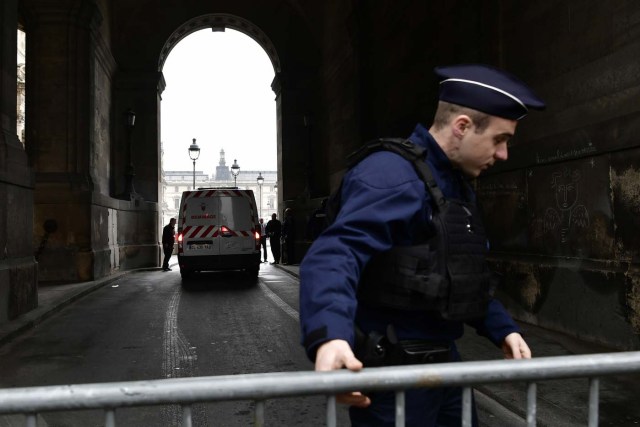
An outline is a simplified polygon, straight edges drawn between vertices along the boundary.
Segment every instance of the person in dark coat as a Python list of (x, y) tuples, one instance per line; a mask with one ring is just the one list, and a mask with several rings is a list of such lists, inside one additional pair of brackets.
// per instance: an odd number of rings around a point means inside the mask
[[(475, 203), (475, 195), (467, 180), (476, 177), (495, 163), (507, 159), (507, 143), (514, 134), (518, 120), (525, 116), (529, 109), (544, 109), (544, 103), (522, 82), (503, 71), (484, 65), (436, 67), (440, 82), (440, 99), (431, 128), (417, 125), (407, 144), (425, 151), (415, 162), (387, 149), (370, 153), (346, 173), (341, 186), (340, 207), (334, 221), (313, 243), (302, 262), (300, 270), (300, 318), (302, 343), (317, 372), (346, 368), (355, 372), (380, 360), (382, 366), (433, 362), (431, 355), (437, 354), (439, 362), (461, 360), (454, 342), (463, 335), (465, 323), (499, 347), (507, 359), (531, 358), (531, 352), (517, 325), (500, 302), (492, 296), (486, 255), (488, 244)], [(405, 389), (405, 418), (407, 426), (461, 426), (462, 390), (458, 387)], [(353, 426), (393, 426), (395, 419), (395, 400), (393, 391), (363, 393), (355, 392), (339, 395), (337, 401), (351, 405), (349, 412)], [(414, 259), (433, 261), (419, 267), (393, 254), (406, 254), (415, 248)], [(411, 268), (426, 270), (414, 272), (429, 279), (412, 288), (407, 287), (415, 275)], [(374, 340), (389, 351), (385, 353), (365, 351), (374, 347), (360, 345)], [(444, 296), (448, 290), (459, 290), (455, 306)], [(425, 356), (419, 363), (414, 356), (421, 355), (410, 345), (419, 345)], [(474, 407), (471, 423), (478, 425)]]
[(273, 212), (272, 218), (267, 224), (266, 231), (270, 239), (270, 245), (274, 260), (273, 264), (279, 264), (281, 256), (281, 246), (280, 242), (282, 231), (282, 226), (281, 222), (277, 218), (277, 214)]
[(260, 244), (263, 250), (264, 261), (266, 264), (267, 260), (267, 256), (266, 239), (267, 238), (266, 225), (263, 218), (259, 218), (260, 234)]
[(173, 252), (174, 242), (176, 218), (171, 218), (169, 223), (163, 229), (162, 239), (162, 243), (164, 255), (162, 266), (162, 271), (171, 271), (171, 268), (169, 266), (169, 261)]

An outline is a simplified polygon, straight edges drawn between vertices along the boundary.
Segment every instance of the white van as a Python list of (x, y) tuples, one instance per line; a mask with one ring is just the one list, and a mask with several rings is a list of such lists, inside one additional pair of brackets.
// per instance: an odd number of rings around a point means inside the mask
[(261, 261), (260, 254), (260, 230), (254, 194), (252, 190), (241, 190), (234, 188), (201, 188), (197, 190), (183, 192), (178, 219), (178, 259), (181, 275), (185, 279), (195, 272), (221, 270), (244, 270), (254, 277), (258, 276)]

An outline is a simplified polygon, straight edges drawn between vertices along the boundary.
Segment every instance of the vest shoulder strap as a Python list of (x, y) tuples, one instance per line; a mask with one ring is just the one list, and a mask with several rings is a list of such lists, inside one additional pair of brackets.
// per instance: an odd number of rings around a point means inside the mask
[(427, 152), (425, 148), (415, 144), (408, 139), (394, 138), (380, 138), (372, 141), (347, 157), (349, 170), (365, 158), (375, 152), (382, 151), (389, 151), (397, 154), (411, 162), (416, 172), (425, 185), (426, 190), (428, 191), (433, 200), (436, 209), (444, 204), (445, 199), (433, 176), (432, 172), (425, 160)]
[[(396, 138), (380, 138), (369, 142), (359, 149), (351, 154), (347, 158), (347, 169), (351, 169), (364, 159), (375, 152), (384, 151), (389, 151), (397, 154), (411, 162), (418, 176), (423, 182), (427, 191), (431, 197), (435, 208), (438, 209), (445, 204), (445, 199), (433, 176), (432, 172), (426, 161), (426, 149), (415, 144), (408, 139)], [(334, 221), (340, 208), (341, 203), (342, 181), (337, 190), (331, 195), (327, 204), (327, 221), (329, 225)]]

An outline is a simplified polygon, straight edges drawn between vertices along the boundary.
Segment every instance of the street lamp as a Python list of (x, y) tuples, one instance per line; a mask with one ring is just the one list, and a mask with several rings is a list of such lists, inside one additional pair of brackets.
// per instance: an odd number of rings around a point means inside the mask
[(259, 209), (259, 216), (262, 217), (261, 211), (262, 207), (262, 186), (264, 182), (264, 178), (262, 177), (261, 172), (259, 172), (259, 176), (257, 178), (257, 183), (259, 187), (259, 204), (260, 202)]
[(198, 145), (196, 144), (196, 140), (197, 139), (193, 138), (192, 143), (188, 149), (190, 158), (193, 162), (193, 188), (195, 191), (195, 169), (196, 161), (198, 158), (200, 153), (200, 149)]
[(234, 179), (234, 186), (237, 187), (237, 177), (239, 173), (240, 169), (240, 167), (237, 163), (237, 161), (235, 158), (232, 166), (231, 167), (231, 174), (233, 175)]
[(128, 153), (128, 164), (126, 174), (126, 184), (123, 198), (131, 200), (136, 198), (137, 196), (134, 186), (134, 180), (135, 172), (134, 168), (133, 155), (132, 132), (135, 125), (136, 113), (130, 108), (124, 113), (125, 119), (125, 125), (127, 133)]

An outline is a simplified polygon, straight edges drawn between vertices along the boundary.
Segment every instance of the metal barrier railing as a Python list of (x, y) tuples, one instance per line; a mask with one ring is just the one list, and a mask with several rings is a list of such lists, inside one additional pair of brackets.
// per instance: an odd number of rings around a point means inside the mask
[(195, 403), (240, 400), (255, 400), (255, 426), (264, 426), (264, 403), (266, 399), (315, 395), (327, 395), (327, 426), (336, 426), (336, 405), (335, 394), (350, 391), (396, 390), (396, 426), (404, 426), (404, 389), (463, 386), (462, 426), (471, 427), (471, 387), (475, 385), (521, 381), (527, 382), (527, 426), (536, 426), (536, 381), (580, 377), (590, 379), (588, 426), (598, 426), (599, 377), (623, 373), (640, 372), (640, 352), (615, 353), (537, 358), (527, 360), (491, 361), (402, 366), (365, 369), (357, 373), (344, 370), (327, 372), (292, 372), (234, 375), (124, 382), (5, 389), (0, 389), (0, 414), (26, 414), (26, 427), (36, 427), (37, 413), (66, 410), (105, 409), (105, 427), (116, 426), (115, 408), (172, 404), (181, 404), (183, 411), (183, 426), (191, 427), (191, 405)]

